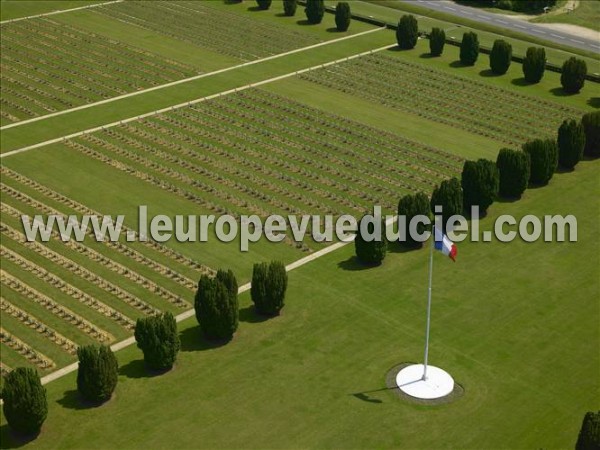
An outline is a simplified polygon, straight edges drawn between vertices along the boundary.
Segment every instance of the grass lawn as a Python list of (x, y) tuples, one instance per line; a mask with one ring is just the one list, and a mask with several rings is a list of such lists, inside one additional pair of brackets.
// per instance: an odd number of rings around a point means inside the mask
[(581, 0), (576, 8), (572, 11), (567, 13), (542, 15), (532, 20), (532, 22), (543, 23), (565, 23), (589, 28), (598, 32), (600, 31), (600, 0)]
[[(481, 226), (486, 230), (498, 214), (574, 214), (578, 220), (578, 243), (460, 243), (456, 265), (436, 253), (430, 361), (449, 371), (466, 392), (454, 403), (437, 406), (417, 405), (400, 399), (384, 384), (387, 371), (398, 363), (421, 360), (425, 314), (427, 251), (399, 252), (394, 247), (381, 267), (361, 270), (354, 262), (352, 244), (291, 273), (287, 302), (282, 317), (259, 323), (249, 308), (249, 295), (241, 296), (241, 327), (231, 344), (215, 349), (202, 340), (193, 318), (180, 325), (183, 347), (175, 370), (161, 377), (146, 377), (138, 349), (131, 347), (118, 353), (121, 375), (114, 399), (100, 408), (82, 409), (75, 395), (75, 373), (47, 385), (50, 407), (49, 416), (35, 445), (41, 448), (130, 448), (151, 447), (263, 448), (267, 447), (474, 448), (572, 448), (584, 413), (599, 408), (599, 357), (597, 350), (600, 288), (597, 272), (600, 250), (597, 239), (600, 204), (595, 194), (600, 161), (582, 162), (574, 173), (557, 174), (548, 187), (531, 190), (519, 202), (495, 204)], [(2, 446), (13, 447), (3, 418)]]
[(94, 0), (1, 0), (0, 17), (1, 21), (12, 19), (62, 10), (80, 7), (88, 5), (102, 3), (102, 1)]

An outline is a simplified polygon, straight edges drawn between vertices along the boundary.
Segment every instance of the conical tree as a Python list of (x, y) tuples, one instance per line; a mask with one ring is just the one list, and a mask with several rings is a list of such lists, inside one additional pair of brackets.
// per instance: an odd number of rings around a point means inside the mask
[(561, 77), (561, 83), (565, 92), (573, 94), (580, 92), (584, 85), (587, 72), (587, 66), (585, 61), (575, 57), (571, 57), (563, 63)]
[[(198, 288), (195, 298), (195, 311), (196, 317), (206, 338), (212, 340), (228, 340), (232, 338), (238, 326), (239, 314), (237, 292), (233, 292), (233, 283), (228, 274), (229, 272), (221, 271), (223, 275), (212, 278), (204, 275), (199, 279)], [(229, 283), (224, 279), (229, 278)]]
[(400, 20), (397, 27), (396, 34), (397, 41), (398, 45), (401, 49), (411, 49), (415, 47), (418, 40), (418, 23), (416, 18), (412, 15), (403, 15)]
[(432, 28), (429, 39), (430, 52), (432, 56), (441, 56), (445, 45), (446, 36), (444, 30), (440, 28)]
[(19, 367), (11, 371), (6, 377), (2, 393), (3, 405), (3, 411), (9, 426), (13, 431), (22, 435), (38, 435), (43, 424), (46, 419), (48, 411), (48, 407), (45, 388), (42, 386), (39, 375), (34, 369), (30, 368)]
[(504, 148), (499, 151), (496, 163), (499, 173), (499, 193), (502, 197), (509, 198), (520, 198), (528, 185), (530, 174), (530, 162), (529, 155), (522, 151), (515, 150)]
[(582, 424), (575, 447), (575, 450), (596, 450), (600, 449), (600, 411), (596, 412), (587, 412), (584, 417)]
[(538, 139), (527, 142), (523, 146), (523, 151), (529, 155), (530, 159), (530, 183), (538, 185), (544, 185), (548, 183), (552, 177), (557, 167), (558, 159), (558, 151), (556, 141), (552, 140), (545, 140)]
[[(387, 250), (387, 243), (385, 235), (385, 222), (381, 219), (381, 232), (379, 236), (376, 236), (375, 223), (364, 221), (365, 226), (361, 226), (361, 224), (365, 219), (366, 215), (360, 221), (355, 240), (355, 250), (357, 258), (362, 264), (369, 265), (377, 265), (382, 263), (385, 258)], [(375, 236), (368, 236), (372, 234), (375, 234)]]
[[(419, 248), (423, 246), (423, 242), (417, 241), (410, 231), (410, 224), (413, 219), (418, 216), (424, 216), (430, 218), (430, 207), (429, 198), (424, 193), (420, 192), (414, 195), (406, 195), (400, 199), (398, 206), (398, 217), (402, 216), (406, 219), (404, 224), (399, 223), (399, 227), (403, 226), (403, 229), (398, 228), (401, 235), (407, 237), (403, 243), (407, 248)], [(424, 233), (428, 227), (423, 223), (418, 223), (415, 231), (420, 235)]]
[(581, 123), (574, 120), (564, 120), (558, 131), (558, 137), (557, 141), (559, 154), (559, 165), (566, 169), (573, 169), (582, 158), (583, 156), (585, 145), (585, 134), (583, 125)]
[(600, 111), (594, 111), (583, 115), (582, 122), (585, 134), (585, 144), (584, 155), (591, 157), (596, 157), (600, 156)]
[[(431, 212), (435, 215), (441, 215), (442, 219), (442, 227), (445, 233), (446, 232), (448, 219), (452, 216), (462, 214), (463, 210), (463, 196), (461, 184), (457, 178), (454, 177), (450, 179), (442, 181), (442, 183), (434, 189), (430, 201), (430, 206)], [(438, 205), (442, 210), (440, 214), (437, 214), (435, 210)]]
[(278, 261), (273, 261), (269, 264), (264, 263), (254, 264), (251, 288), (251, 297), (256, 309), (257, 313), (267, 316), (274, 316), (279, 315), (284, 303), (288, 280), (287, 272), (284, 264)]
[(102, 403), (110, 399), (116, 387), (118, 379), (118, 363), (110, 347), (102, 345), (103, 346), (88, 345), (90, 346), (79, 347), (77, 353), (79, 360), (79, 366), (77, 376), (77, 387), (79, 392), (83, 399), (96, 404)]
[(272, 0), (256, 0), (258, 7), (261, 10), (268, 10), (270, 7), (272, 3)]
[(490, 55), (490, 68), (493, 73), (500, 75), (505, 74), (508, 70), (510, 66), (512, 58), (512, 46), (507, 42), (503, 40), (496, 40), (493, 45)]
[(543, 77), (546, 65), (546, 58), (545, 49), (540, 47), (531, 47), (527, 49), (526, 55), (523, 61), (522, 68), (525, 80), (529, 83), (539, 83)]
[(464, 33), (460, 48), (460, 60), (463, 65), (471, 66), (475, 64), (478, 58), (479, 52), (479, 43), (477, 34), (473, 32)]
[(487, 210), (497, 197), (499, 188), (499, 178), (498, 169), (495, 163), (491, 161), (483, 159), (475, 161), (465, 161), (463, 168), (461, 179), (461, 184), (463, 192), (463, 207), (469, 212), (473, 206), (478, 206), (481, 215), (484, 216), (487, 212)]
[(307, 19), (310, 24), (317, 24), (321, 23), (324, 15), (325, 9), (324, 0), (306, 0), (305, 12)]
[(297, 0), (283, 0), (283, 2), (284, 12), (285, 16), (291, 17), (295, 15), (297, 8)]
[(351, 19), (351, 11), (349, 3), (345, 2), (339, 2), (336, 7), (335, 21), (337, 30), (341, 32), (347, 31), (350, 25)]
[(151, 316), (138, 319), (135, 328), (135, 338), (138, 346), (143, 352), (146, 365), (150, 368), (154, 370), (162, 371), (171, 369), (176, 360), (180, 347), (180, 341), (178, 333), (176, 320), (170, 312), (166, 312), (157, 316)]

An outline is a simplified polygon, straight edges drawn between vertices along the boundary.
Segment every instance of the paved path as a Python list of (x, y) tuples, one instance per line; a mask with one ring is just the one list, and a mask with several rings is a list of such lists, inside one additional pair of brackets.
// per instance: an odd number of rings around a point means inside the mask
[(6, 24), (25, 20), (42, 17), (65, 13), (80, 10), (98, 7), (99, 6), (103, 6), (116, 3), (120, 3), (125, 0), (114, 0), (106, 2), (94, 4), (69, 9), (59, 10), (41, 14), (23, 17), (1, 21), (0, 24)]
[(85, 109), (140, 95), (150, 92), (167, 88), (181, 84), (216, 75), (283, 57), (293, 54), (310, 50), (327, 45), (354, 38), (367, 34), (384, 30), (387, 28), (381, 27), (327, 41), (296, 49), (286, 52), (251, 61), (228, 67), (211, 72), (201, 74), (160, 85), (99, 101), (64, 110), (33, 118), (17, 122), (0, 127), (0, 131), (17, 127), (42, 120)]
[(458, 4), (449, 1), (435, 0), (399, 0), (403, 2), (414, 4), (426, 8), (478, 22), (501, 27), (532, 36), (565, 45), (597, 53), (600, 51), (600, 32), (598, 39), (588, 39), (565, 31), (551, 30), (539, 25), (521, 20), (480, 10), (479, 9)]
[(394, 47), (398, 44), (394, 43), (389, 45), (350, 56), (323, 64), (318, 65), (261, 81), (249, 84), (193, 100), (140, 115), (88, 129), (21, 148), (0, 154), (0, 159), (12, 156), (57, 143), (83, 135), (110, 128), (131, 122), (189, 106), (209, 100), (239, 92), (273, 82), (302, 74), (310, 71), (319, 69), (374, 53)]

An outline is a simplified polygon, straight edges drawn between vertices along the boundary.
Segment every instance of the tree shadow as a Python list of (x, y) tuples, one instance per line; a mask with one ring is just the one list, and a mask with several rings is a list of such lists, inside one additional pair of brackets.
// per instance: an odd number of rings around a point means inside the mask
[(588, 105), (594, 108), (600, 108), (600, 97), (591, 97), (587, 102)]
[(332, 33), (344, 33), (336, 28), (338, 27), (330, 27), (326, 29), (327, 32)]
[(242, 3), (242, 0), (223, 0), (223, 3), (227, 5), (237, 4)]
[(449, 64), (449, 67), (456, 68), (462, 68), (473, 67), (468, 65), (463, 64), (460, 60), (455, 60)]
[(184, 330), (180, 334), (181, 347), (180, 351), (185, 352), (205, 351), (215, 349), (225, 345), (232, 340), (230, 339), (215, 341), (211, 341), (205, 338), (198, 325)]
[(275, 17), (290, 17), (288, 16), (283, 12), (280, 12), (276, 14), (275, 13)]
[(95, 408), (100, 406), (106, 402), (95, 403), (84, 400), (76, 389), (68, 390), (63, 393), (63, 397), (56, 402), (67, 409), (82, 410)]
[(172, 367), (167, 369), (160, 370), (152, 369), (147, 367), (144, 360), (140, 359), (131, 361), (127, 364), (119, 367), (119, 374), (128, 378), (134, 379), (145, 378), (150, 378), (160, 376), (165, 374), (169, 372), (173, 369)]
[(423, 53), (419, 55), (419, 58), (424, 59), (432, 59), (438, 57), (432, 54), (427, 52), (428, 53)]
[(5, 424), (0, 427), (0, 449), (13, 449), (22, 447), (33, 441), (38, 437), (39, 433), (34, 435), (23, 435), (13, 432), (10, 428), (8, 424)]
[(528, 82), (524, 77), (519, 77), (521, 78), (516, 78), (511, 80), (511, 84), (516, 86), (523, 87), (529, 86), (533, 84), (533, 83)]
[(259, 314), (255, 308), (253, 304), (247, 307), (239, 310), (239, 321), (249, 323), (261, 323), (278, 316), (267, 316)]
[(502, 204), (507, 204), (514, 203), (518, 201), (522, 198), (522, 196), (518, 197), (510, 197), (498, 196), (495, 201)]
[(310, 25), (314, 25), (306, 19), (302, 19), (295, 22), (297, 23), (295, 24), (305, 26)]
[(381, 265), (381, 263), (371, 264), (364, 264), (360, 262), (356, 256), (352, 256), (344, 261), (342, 261), (337, 264), (339, 268), (349, 271), (359, 271), (366, 270), (377, 267)]
[(400, 241), (396, 242), (388, 242), (388, 252), (395, 254), (399, 254), (406, 253), (419, 250), (423, 248), (423, 245), (419, 246), (415, 245), (409, 245)]
[(578, 94), (575, 93), (571, 93), (567, 92), (561, 87), (556, 87), (549, 90), (554, 96), (561, 97), (568, 97), (573, 96)]
[(402, 48), (398, 45), (396, 45), (396, 46), (388, 48), (387, 51), (394, 52), (404, 52), (412, 50), (413, 49), (404, 49)]
[(256, 6), (251, 6), (246, 9), (249, 11), (255, 12), (262, 11), (264, 10), (260, 8), (260, 7), (255, 5)]
[(494, 72), (490, 69), (486, 69), (479, 72), (479, 74), (480, 76), (488, 78), (493, 78), (500, 77), (504, 74), (498, 74)]

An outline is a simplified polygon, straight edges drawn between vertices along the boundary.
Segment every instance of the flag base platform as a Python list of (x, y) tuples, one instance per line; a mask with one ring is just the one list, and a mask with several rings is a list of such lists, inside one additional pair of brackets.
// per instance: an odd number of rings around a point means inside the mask
[(423, 399), (437, 399), (449, 395), (454, 389), (454, 381), (451, 375), (439, 368), (434, 366), (428, 365), (427, 370), (427, 379), (423, 380), (424, 364), (414, 364), (406, 367), (399, 371), (396, 377), (396, 384), (401, 391), (412, 397)]

